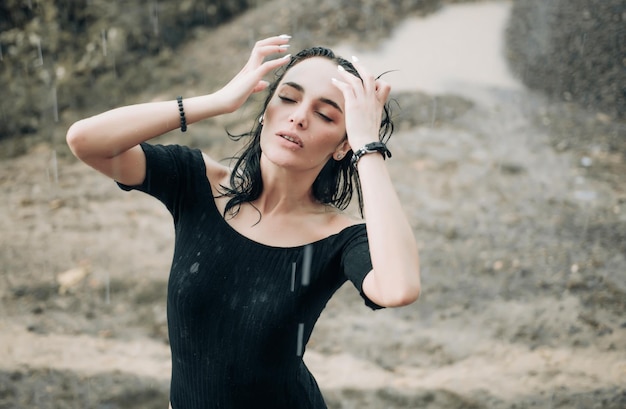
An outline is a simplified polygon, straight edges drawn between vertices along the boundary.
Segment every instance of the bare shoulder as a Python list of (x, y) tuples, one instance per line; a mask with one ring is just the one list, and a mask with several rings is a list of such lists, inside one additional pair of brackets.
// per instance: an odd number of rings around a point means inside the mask
[(220, 185), (228, 185), (230, 176), (230, 168), (222, 164), (205, 153), (202, 153), (206, 169), (206, 175), (214, 191), (217, 191)]
[(360, 224), (364, 223), (364, 220), (353, 215), (347, 212), (343, 211), (333, 208), (327, 212), (330, 212), (329, 221), (330, 229), (337, 233), (349, 227)]

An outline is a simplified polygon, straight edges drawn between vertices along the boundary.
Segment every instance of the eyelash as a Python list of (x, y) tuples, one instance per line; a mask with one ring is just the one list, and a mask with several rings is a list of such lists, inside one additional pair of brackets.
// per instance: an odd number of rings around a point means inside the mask
[[(282, 102), (287, 103), (295, 103), (296, 101), (290, 98), (284, 96), (280, 96), (279, 94), (279, 98)], [(333, 122), (333, 120), (329, 117), (319, 112), (316, 113), (326, 122)]]
[(329, 117), (319, 112), (318, 111), (318, 115), (325, 121), (328, 122), (332, 122), (332, 119)]

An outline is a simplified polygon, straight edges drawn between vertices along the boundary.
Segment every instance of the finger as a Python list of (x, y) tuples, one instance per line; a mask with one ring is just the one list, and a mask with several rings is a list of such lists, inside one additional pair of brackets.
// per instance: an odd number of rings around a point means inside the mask
[(253, 87), (252, 93), (256, 93), (260, 92), (264, 90), (269, 86), (269, 82), (264, 80), (260, 80), (254, 88)]
[(273, 53), (278, 53), (286, 51), (289, 47), (288, 41), (292, 38), (287, 35), (281, 35), (268, 38), (263, 40), (257, 41), (253, 50), (253, 54), (257, 52), (265, 57)]
[(291, 38), (291, 36), (286, 34), (281, 34), (283, 35), (274, 36), (263, 39), (256, 42), (255, 46), (261, 46), (280, 44), (286, 44)]
[(383, 103), (387, 101), (390, 94), (391, 88), (390, 84), (389, 84), (385, 81), (379, 79), (375, 81), (375, 83), (376, 95), (378, 100)]
[(286, 55), (281, 57), (282, 58), (273, 59), (266, 61), (259, 67), (261, 71), (261, 77), (267, 74), (273, 70), (290, 62), (291, 58), (291, 53)]
[(359, 74), (363, 82), (363, 87), (367, 90), (365, 91), (375, 90), (375, 78), (370, 74), (368, 70), (364, 67), (356, 56), (352, 56), (352, 63), (355, 68)]
[(288, 43), (291, 38), (289, 35), (279, 35), (281, 36), (276, 36), (257, 41), (251, 53), (248, 63), (254, 66), (257, 66), (261, 64), (265, 58), (272, 54), (281, 53), (286, 51), (290, 48)]
[(373, 83), (374, 80), (367, 72), (362, 66), (357, 66), (356, 64), (352, 64), (357, 73), (349, 72), (344, 69), (341, 65), (337, 66), (340, 72), (340, 76), (343, 81), (351, 85), (353, 89), (355, 95), (363, 96), (368, 93), (375, 91), (375, 87)]
[(290, 48), (290, 44), (281, 44), (277, 45), (268, 45), (261, 48), (259, 48), (259, 54), (263, 56), (264, 57), (266, 57), (272, 54), (280, 53), (284, 53), (286, 51)]
[(344, 83), (347, 88), (345, 90), (350, 89), (349, 95), (356, 96), (359, 89), (363, 89), (362, 85), (359, 78), (353, 74), (345, 70), (344, 66), (338, 65), (337, 67), (339, 75), (339, 78), (343, 84)]
[(337, 78), (332, 77), (331, 81), (342, 93), (346, 102), (351, 98), (354, 98), (354, 91), (353, 86)]

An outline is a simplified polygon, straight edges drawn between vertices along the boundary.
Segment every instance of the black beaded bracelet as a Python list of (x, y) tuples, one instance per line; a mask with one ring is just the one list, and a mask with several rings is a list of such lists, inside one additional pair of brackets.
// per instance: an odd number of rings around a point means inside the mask
[(367, 144), (363, 147), (355, 151), (351, 159), (351, 163), (355, 168), (360, 158), (366, 154), (378, 152), (383, 156), (383, 159), (390, 158), (393, 156), (387, 147), (385, 143), (381, 142), (373, 142)]
[(177, 99), (178, 106), (180, 117), (180, 127), (182, 132), (186, 132), (187, 128), (186, 120), (183, 105), (183, 100), (182, 96), (178, 96)]

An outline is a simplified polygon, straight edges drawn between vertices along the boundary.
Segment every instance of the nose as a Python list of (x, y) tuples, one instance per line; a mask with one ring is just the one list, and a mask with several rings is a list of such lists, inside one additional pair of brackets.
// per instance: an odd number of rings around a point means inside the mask
[(308, 126), (308, 112), (304, 104), (299, 104), (297, 108), (292, 111), (289, 117), (289, 121), (296, 126), (301, 129), (306, 129)]

